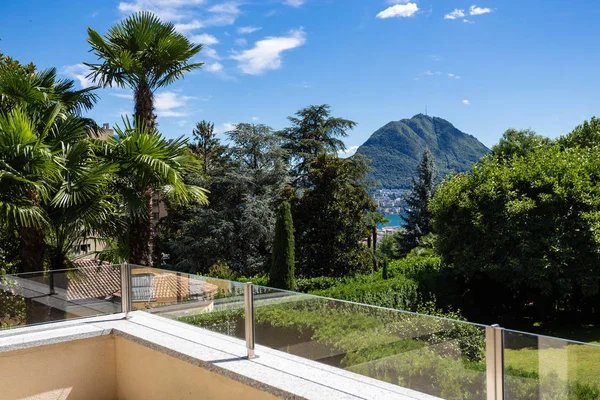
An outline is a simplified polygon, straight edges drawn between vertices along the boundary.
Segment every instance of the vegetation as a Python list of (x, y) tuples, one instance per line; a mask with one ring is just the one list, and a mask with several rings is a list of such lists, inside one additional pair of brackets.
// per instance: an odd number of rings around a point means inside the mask
[[(110, 28), (105, 38), (91, 28), (88, 28), (88, 42), (101, 63), (95, 64), (85, 63), (92, 71), (89, 76), (103, 87), (111, 86), (127, 87), (134, 91), (134, 113), (137, 126), (144, 126), (144, 132), (153, 132), (156, 127), (156, 117), (154, 113), (154, 90), (169, 85), (181, 78), (189, 71), (201, 67), (202, 63), (189, 63), (190, 59), (201, 51), (202, 45), (194, 45), (183, 35), (176, 31), (174, 24), (163, 22), (150, 12), (140, 12), (132, 15)], [(153, 235), (152, 216), (152, 188), (148, 187), (138, 196), (148, 203), (142, 207), (146, 210), (146, 214), (129, 214), (129, 241), (130, 239), (129, 258), (130, 262), (140, 265), (151, 265)]]
[(371, 165), (372, 169), (368, 176), (370, 180), (379, 181), (384, 188), (410, 188), (411, 183), (421, 155), (426, 148), (430, 150), (433, 156), (436, 168), (441, 177), (456, 172), (465, 172), (489, 150), (474, 137), (464, 133), (457, 129), (449, 122), (440, 118), (418, 114), (412, 118), (388, 123), (377, 131), (358, 149), (357, 154), (362, 155), (372, 161)]
[(295, 288), (294, 231), (290, 205), (287, 201), (283, 201), (279, 207), (275, 228), (274, 242), (272, 254), (272, 260), (270, 278), (270, 286), (276, 288), (291, 290)]
[(405, 255), (413, 249), (417, 247), (421, 238), (432, 232), (431, 219), (431, 214), (428, 208), (430, 200), (432, 199), (435, 189), (436, 173), (431, 152), (426, 148), (422, 155), (421, 160), (417, 168), (417, 180), (413, 179), (411, 190), (405, 196), (405, 201), (407, 205), (401, 217), (404, 222), (403, 230), (398, 237), (398, 248), (401, 255)]

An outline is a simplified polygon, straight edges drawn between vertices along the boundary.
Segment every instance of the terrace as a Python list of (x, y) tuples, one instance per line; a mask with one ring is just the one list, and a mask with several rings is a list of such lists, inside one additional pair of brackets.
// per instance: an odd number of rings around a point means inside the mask
[(286, 398), (329, 399), (597, 399), (598, 375), (584, 369), (582, 354), (600, 360), (600, 346), (585, 344), (481, 325), (353, 303), (264, 287), (132, 265), (100, 265), (69, 270), (0, 276), (0, 322), (5, 329), (0, 332), (0, 383), (2, 399), (222, 399), (233, 398), (256, 399)]

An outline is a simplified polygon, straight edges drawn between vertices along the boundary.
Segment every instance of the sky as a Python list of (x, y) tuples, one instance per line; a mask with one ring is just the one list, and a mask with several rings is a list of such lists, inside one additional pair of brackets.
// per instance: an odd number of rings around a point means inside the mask
[[(242, 1), (186, 0), (28, 0), (0, 1), (0, 51), (23, 62), (33, 62), (41, 69), (56, 67), (61, 77), (74, 79), (81, 88), (92, 85), (82, 62), (96, 62), (86, 41), (88, 26), (103, 34), (114, 24), (136, 11), (147, 10), (175, 24), (177, 30), (205, 48), (192, 61), (206, 64), (174, 84), (155, 92), (159, 129), (168, 138), (190, 135), (196, 121), (211, 120), (221, 135), (239, 122), (263, 123), (277, 129), (287, 127), (287, 117), (310, 104), (330, 104), (334, 116), (350, 119), (358, 124), (345, 141), (350, 153), (384, 124), (425, 112), (451, 121), (458, 129), (473, 135), (489, 147), (496, 143), (507, 128), (530, 129), (552, 138), (567, 133), (588, 118), (599, 114), (600, 92), (598, 39), (600, 35), (600, 2), (593, 0), (253, 0)], [(89, 115), (99, 123), (119, 124), (123, 115), (132, 115), (131, 90), (116, 88), (98, 89), (100, 100)]]

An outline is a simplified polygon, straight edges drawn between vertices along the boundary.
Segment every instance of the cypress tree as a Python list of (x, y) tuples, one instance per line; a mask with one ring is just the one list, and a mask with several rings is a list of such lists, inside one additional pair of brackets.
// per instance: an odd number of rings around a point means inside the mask
[(294, 249), (295, 245), (294, 240), (294, 233), (290, 203), (284, 200), (279, 207), (276, 221), (274, 242), (272, 252), (272, 261), (270, 277), (270, 286), (277, 288), (289, 290), (293, 290), (295, 287), (294, 267), (295, 263)]
[(417, 168), (417, 180), (413, 179), (412, 188), (404, 198), (407, 205), (404, 210), (404, 215), (401, 216), (405, 224), (404, 231), (399, 237), (399, 247), (401, 255), (405, 255), (419, 245), (420, 238), (432, 232), (431, 219), (431, 215), (428, 209), (428, 204), (434, 194), (436, 174), (433, 157), (430, 151), (426, 148), (423, 153), (422, 158)]

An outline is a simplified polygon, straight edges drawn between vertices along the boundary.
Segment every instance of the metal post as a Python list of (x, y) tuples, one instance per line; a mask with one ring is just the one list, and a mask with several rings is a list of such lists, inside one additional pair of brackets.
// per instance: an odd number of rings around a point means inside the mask
[(254, 300), (253, 283), (246, 283), (244, 286), (244, 295), (245, 317), (245, 336), (247, 349), (247, 353), (248, 359), (252, 359), (256, 357), (254, 352), (255, 346), (255, 332), (254, 309)]
[(126, 314), (124, 318), (127, 318), (130, 311), (132, 311), (132, 295), (131, 272), (131, 267), (126, 263), (121, 264), (121, 298), (122, 312)]
[(504, 400), (504, 354), (503, 329), (498, 325), (493, 325), (486, 328), (486, 358), (487, 380), (487, 400)]

